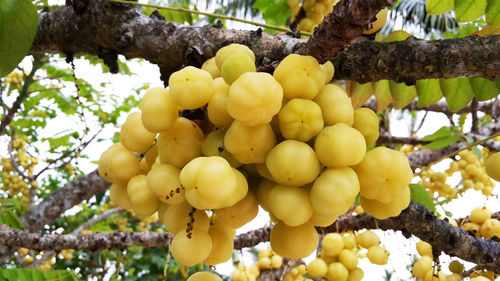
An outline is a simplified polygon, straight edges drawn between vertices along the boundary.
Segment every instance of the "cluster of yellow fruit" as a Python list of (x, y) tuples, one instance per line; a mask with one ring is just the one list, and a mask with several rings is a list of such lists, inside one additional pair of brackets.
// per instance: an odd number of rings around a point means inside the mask
[[(450, 168), (445, 172), (435, 172), (430, 168), (425, 168), (418, 174), (421, 178), (419, 184), (426, 188), (432, 199), (436, 193), (441, 197), (455, 197), (457, 193), (457, 189), (453, 188), (448, 184), (446, 183), (447, 177), (448, 179)], [(457, 164), (457, 162), (451, 162)]]
[[(298, 26), (298, 30), (308, 32), (313, 32), (314, 28), (323, 21), (323, 18), (327, 15), (332, 12), (333, 8), (340, 0), (305, 0), (302, 5), (300, 0), (288, 0), (287, 3), (291, 12), (292, 20), (297, 16), (303, 7), (306, 16), (299, 21)], [(386, 21), (388, 12), (387, 8), (380, 11), (376, 16), (376, 21), (372, 23), (372, 28), (368, 30), (364, 31), (364, 34), (371, 34), (376, 32), (382, 28)]]
[[(491, 195), (493, 190), (494, 186), (489, 177), (486, 171), (485, 166), (485, 156), (480, 160), (476, 154), (471, 149), (462, 151), (458, 155), (460, 156), (460, 160), (456, 161), (450, 163), (450, 168), (445, 172), (450, 175), (459, 170), (463, 180), (463, 187), (466, 189), (474, 189), (480, 191), (487, 196)], [(482, 154), (486, 156), (489, 152), (485, 149), (483, 149)]]
[(275, 253), (270, 249), (264, 249), (259, 251), (258, 255), (258, 259), (253, 265), (249, 267), (245, 266), (242, 262), (238, 263), (238, 264), (232, 274), (232, 281), (255, 281), (263, 270), (275, 269), (279, 269), (283, 264), (283, 258)]
[[(30, 198), (29, 194), (30, 192), (30, 184), (34, 187), (38, 186), (38, 182), (27, 183), (16, 170), (10, 158), (0, 158), (2, 170), (1, 177), (3, 182), (2, 189), (9, 192), (10, 195), (14, 197), (21, 196), (21, 200), (24, 205), (28, 205)], [(15, 136), (12, 145), (12, 152), (13, 156), (16, 160), (19, 169), (29, 177), (33, 176), (35, 166), (38, 164), (38, 159), (30, 155), (26, 151), (26, 142), (21, 136)]]
[[(255, 72), (255, 55), (244, 45), (232, 44), (219, 50), (214, 58), (207, 61), (202, 68), (188, 67), (172, 74), (169, 80), (169, 89), (155, 88), (148, 90), (141, 103), (141, 112), (130, 113), (121, 129), (121, 143), (112, 145), (99, 159), (99, 174), (112, 183), (110, 193), (111, 201), (126, 209), (132, 209), (138, 217), (149, 217), (156, 212), (168, 231), (176, 235), (170, 249), (176, 261), (189, 266), (202, 262), (212, 265), (227, 261), (232, 255), (234, 230), (255, 218), (259, 203), (277, 223), (271, 231), (271, 246), (278, 255), (296, 259), (307, 256), (317, 248), (318, 235), (314, 226), (328, 226), (352, 206), (358, 193), (361, 193), (361, 204), (366, 212), (378, 218), (385, 218), (398, 215), (409, 203), (409, 183), (413, 175), (406, 157), (403, 153), (382, 147), (366, 152), (366, 147), (378, 139), (378, 118), (374, 112), (364, 107), (354, 111), (349, 97), (341, 86), (327, 83), (332, 79), (334, 70), (331, 62), (321, 65), (311, 56), (289, 55), (279, 64), (273, 75)], [(203, 126), (205, 133), (195, 122), (179, 116), (179, 110), (191, 110), (205, 107), (210, 124)], [(133, 152), (144, 154), (140, 162)], [(210, 219), (207, 210), (214, 212)]]
[(73, 259), (73, 255), (72, 253), (76, 250), (72, 249), (64, 249), (59, 253), (62, 255), (63, 259), (67, 260), (71, 260)]
[(424, 281), (459, 281), (463, 278), (459, 275), (463, 270), (463, 266), (458, 261), (454, 261), (450, 263), (450, 270), (452, 274), (447, 276), (439, 267), (437, 268), (434, 267), (432, 248), (430, 244), (422, 240), (416, 243), (416, 248), (421, 257), (417, 259), (413, 266), (412, 273), (415, 277), (419, 278)]
[(472, 230), (476, 231), (476, 236), (485, 238), (489, 239), (494, 236), (500, 237), (500, 220), (491, 217), (491, 212), (485, 207), (475, 207), (471, 212), (470, 217), (469, 215), (470, 222), (467, 222), (461, 225), (461, 227), (467, 230)]
[(24, 79), (24, 77), (22, 73), (20, 72), (12, 72), (6, 77), (5, 82), (5, 84), (9, 84), (11, 88), (19, 89)]

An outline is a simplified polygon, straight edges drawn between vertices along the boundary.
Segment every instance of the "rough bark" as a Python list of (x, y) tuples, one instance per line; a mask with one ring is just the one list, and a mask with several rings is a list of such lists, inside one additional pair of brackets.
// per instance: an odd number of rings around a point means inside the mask
[[(39, 16), (40, 23), (31, 53), (82, 53), (101, 56), (109, 65), (114, 65), (113, 61), (119, 53), (128, 58), (143, 58), (160, 67), (162, 78), (165, 82), (171, 73), (186, 65), (200, 66), (205, 60), (215, 55), (218, 49), (230, 43), (240, 43), (248, 46), (255, 52), (258, 65), (280, 60), (290, 53), (303, 52), (320, 57), (311, 47), (320, 43), (309, 43), (306, 49), (306, 39), (298, 39), (282, 34), (270, 35), (259, 30), (253, 31), (226, 30), (219, 27), (210, 25), (199, 27), (184, 26), (154, 17), (143, 16), (138, 7), (110, 3), (103, 0), (90, 0), (84, 10), (78, 13), (69, 5), (53, 11), (42, 11)], [(336, 69), (334, 79), (345, 79), (363, 82), (387, 79), (401, 82), (414, 83), (415, 79), (456, 77), (463, 76), (496, 79), (500, 78), (500, 55), (497, 51), (500, 45), (500, 35), (483, 38), (475, 37), (461, 39), (428, 41), (411, 38), (401, 42), (383, 43), (364, 40), (354, 44), (333, 59)], [(379, 6), (385, 1), (378, 0), (364, 1), (359, 0), (354, 2), (365, 2)], [(331, 22), (325, 25), (330, 32), (337, 23)], [(328, 36), (341, 36), (343, 30)], [(316, 39), (325, 35), (319, 30)], [(347, 41), (343, 41), (342, 48), (346, 47)], [(357, 37), (351, 34), (349, 41)], [(359, 17), (370, 17), (371, 13)]]
[[(438, 219), (432, 212), (425, 207), (412, 201), (407, 209), (403, 210), (399, 216), (383, 220), (379, 220), (367, 215), (360, 215), (356, 216), (348, 215), (341, 216), (335, 223), (328, 227), (318, 228), (318, 232), (331, 232), (367, 229), (398, 230), (402, 231), (405, 236), (412, 234), (430, 243), (435, 250), (444, 252), (449, 255), (456, 256), (465, 260), (476, 263), (480, 267), (500, 273), (500, 244), (492, 240), (475, 237), (474, 234), (460, 228), (454, 227), (446, 221)], [(15, 247), (23, 247), (35, 250), (52, 250), (59, 251), (63, 249), (75, 249), (96, 251), (102, 249), (118, 248), (123, 249), (133, 246), (156, 247), (166, 247), (173, 237), (172, 234), (152, 232), (126, 232), (100, 233), (84, 235), (76, 235), (72, 234), (64, 235), (41, 235), (13, 229), (5, 225), (0, 225), (0, 243)], [(254, 246), (261, 242), (269, 241), (271, 226), (269, 226), (236, 236), (234, 240), (234, 249), (239, 249)]]

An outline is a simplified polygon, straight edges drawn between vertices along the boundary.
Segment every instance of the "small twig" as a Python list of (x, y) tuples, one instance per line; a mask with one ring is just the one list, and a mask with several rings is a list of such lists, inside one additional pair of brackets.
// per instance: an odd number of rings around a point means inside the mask
[(479, 121), (477, 113), (478, 109), (478, 102), (476, 98), (473, 98), (472, 102), (471, 103), (471, 109), (472, 121), (471, 132), (476, 133), (478, 133), (478, 121)]
[(419, 125), (414, 131), (415, 133), (419, 131), (422, 127), (425, 121), (428, 114), (428, 111), (425, 111), (425, 113)]

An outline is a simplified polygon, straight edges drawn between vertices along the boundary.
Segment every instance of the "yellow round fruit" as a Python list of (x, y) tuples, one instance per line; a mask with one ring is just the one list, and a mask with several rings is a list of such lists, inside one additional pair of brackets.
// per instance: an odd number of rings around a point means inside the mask
[(455, 274), (447, 275), (446, 277), (446, 281), (462, 281), (462, 277), (458, 274), (454, 273)]
[[(366, 153), (365, 157), (355, 168), (360, 184), (360, 195), (367, 199), (379, 200), (382, 203), (387, 203), (393, 201), (393, 198), (404, 192), (408, 192), (408, 186), (413, 177), (413, 173), (410, 167), (408, 159), (404, 153), (384, 147), (378, 147)], [(362, 205), (365, 210), (367, 209)]]
[(204, 62), (201, 68), (201, 69), (206, 71), (211, 74), (212, 78), (215, 79), (219, 77), (221, 77), (221, 73), (215, 62), (215, 57), (212, 57)]
[(221, 74), (225, 82), (230, 85), (236, 80), (244, 73), (249, 72), (256, 72), (255, 62), (246, 53), (240, 52), (236, 53), (231, 55), (225, 59), (221, 68)]
[(349, 274), (348, 281), (361, 281), (363, 279), (364, 275), (364, 273), (362, 269), (358, 267), (355, 268), (349, 271)]
[(470, 215), (470, 219), (472, 223), (481, 224), (483, 224), (486, 220), (491, 218), (491, 212), (485, 207), (477, 207), (472, 210)]
[(441, 271), (437, 271), (433, 269), (426, 273), (422, 281), (447, 281), (446, 275)]
[(326, 276), (329, 281), (347, 281), (348, 279), (349, 272), (348, 270), (342, 263), (338, 262), (333, 262), (328, 265), (328, 270)]
[(233, 171), (236, 178), (236, 184), (235, 188), (230, 196), (221, 206), (221, 208), (230, 207), (241, 201), (248, 194), (249, 186), (248, 182), (245, 176), (238, 170), (234, 168), (233, 167)]
[(357, 237), (357, 243), (362, 247), (366, 249), (367, 249), (373, 246), (378, 245), (380, 244), (380, 240), (377, 234), (371, 230), (367, 230), (361, 233), (358, 233)]
[(490, 279), (483, 276), (475, 276), (477, 277), (473, 277), (469, 280), (472, 281), (491, 281)]
[(350, 250), (357, 248), (357, 242), (356, 237), (352, 234), (347, 234), (343, 237), (344, 245), (344, 249), (352, 249)]
[(326, 124), (331, 126), (339, 123), (343, 123), (350, 126), (353, 124), (354, 118), (354, 110), (351, 101), (343, 87), (337, 84), (328, 84), (324, 86), (324, 87), (314, 99), (314, 100), (320, 107), (322, 112), (323, 118)]
[(210, 221), (208, 216), (205, 211), (201, 210), (193, 210), (193, 207), (186, 202), (177, 205), (170, 206), (165, 210), (161, 216), (161, 221), (165, 226), (170, 233), (176, 233), (186, 228), (191, 219), (189, 214), (193, 211), (192, 215), (194, 219), (192, 227), (205, 231), (209, 231)]
[(140, 112), (134, 112), (129, 114), (124, 124), (121, 126), (120, 141), (127, 149), (136, 152), (144, 152), (153, 145), (156, 135), (155, 133), (152, 133), (146, 129), (143, 125)]
[(274, 186), (278, 184), (270, 180), (266, 179), (262, 179), (258, 187), (257, 196), (257, 200), (260, 206), (265, 210), (269, 212), (270, 211), (269, 202), (269, 193)]
[(309, 197), (309, 193), (305, 189), (298, 187), (290, 186), (276, 185), (270, 191), (268, 197), (269, 206), (273, 214), (279, 219), (289, 226), (296, 226), (304, 224), (311, 218), (313, 211)]
[(170, 205), (174, 205), (182, 203), (185, 199), (184, 190), (181, 185), (180, 180), (180, 170), (173, 165), (165, 164), (160, 163), (153, 166), (149, 173), (147, 175), (147, 179), (148, 187), (157, 197), (161, 201)]
[[(223, 205), (235, 192), (237, 181), (233, 169), (224, 158), (217, 156), (213, 156), (209, 157), (197, 157), (183, 167), (180, 174), (180, 181), (186, 190), (186, 199), (193, 207), (200, 209), (216, 209)], [(192, 200), (188, 195), (190, 193), (195, 193), (200, 199), (209, 204), (201, 206)]]
[(450, 262), (449, 266), (449, 270), (453, 273), (457, 274), (461, 274), (464, 270), (464, 265), (460, 262), (458, 260), (454, 260)]
[(207, 103), (215, 92), (213, 79), (210, 73), (204, 70), (192, 66), (188, 66), (171, 74), (169, 80), (169, 91), (173, 102), (183, 109), (195, 109), (203, 106)]
[[(294, 227), (288, 226), (282, 222), (278, 222), (271, 230), (270, 240), (271, 246), (274, 252), (283, 257), (294, 259), (300, 259), (309, 256), (317, 247), (319, 239), (317, 231), (312, 224), (308, 223)], [(300, 244), (296, 242), (300, 240)]]
[(212, 241), (212, 249), (209, 254), (207, 258), (202, 262), (209, 265), (214, 265), (225, 262), (231, 258), (233, 251), (234, 247), (233, 238), (227, 231), (222, 228), (213, 226), (212, 225), (208, 231)]
[(224, 141), (225, 148), (240, 162), (244, 164), (257, 163), (264, 163), (268, 152), (273, 148), (276, 143), (276, 138), (270, 124), (268, 123), (260, 125), (250, 126), (236, 120), (231, 125), (225, 134)]
[(180, 116), (170, 128), (160, 133), (157, 141), (159, 158), (161, 163), (170, 164), (178, 168), (181, 168), (194, 158), (201, 155), (201, 145), (204, 139), (204, 135), (202, 131), (195, 122)]
[(223, 279), (217, 275), (209, 272), (199, 272), (195, 273), (188, 278), (187, 281), (223, 281)]
[(344, 247), (344, 243), (343, 239), (341, 235), (337, 233), (330, 233), (325, 236), (324, 237), (321, 244), (323, 254), (327, 256), (328, 257), (334, 257), (340, 254), (342, 251)]
[(409, 187), (406, 187), (401, 194), (393, 197), (393, 200), (386, 203), (383, 203), (377, 200), (372, 199), (368, 199), (360, 195), (360, 203), (362, 207), (366, 212), (368, 214), (378, 219), (384, 219), (397, 216), (405, 209), (409, 206), (410, 200), (410, 191)]
[(284, 138), (307, 142), (319, 133), (324, 128), (324, 123), (320, 106), (314, 102), (306, 99), (294, 98), (285, 104), (279, 113), (278, 116), (280, 130)]
[(338, 217), (339, 216), (331, 215), (324, 215), (313, 211), (313, 213), (309, 220), (309, 222), (315, 226), (324, 227), (330, 226), (331, 225), (335, 222)]
[(186, 230), (182, 230), (177, 233), (176, 234), (172, 242), (170, 247), (170, 251), (175, 260), (180, 263), (186, 266), (193, 266), (204, 261), (208, 256), (212, 248), (212, 243), (210, 235), (205, 231), (195, 228), (189, 232), (188, 234)]
[(372, 27), (369, 29), (362, 32), (365, 34), (372, 34), (380, 30), (386, 22), (388, 13), (388, 9), (387, 8), (383, 8), (376, 16), (376, 20), (373, 22), (372, 23)]
[(310, 276), (317, 277), (325, 277), (328, 269), (328, 266), (325, 261), (321, 258), (316, 258), (307, 265), (307, 271)]
[(304, 56), (296, 54), (290, 54), (282, 60), (274, 72), (273, 77), (279, 82), (283, 88), (284, 97), (291, 99), (295, 98), (314, 99), (316, 96), (325, 84), (325, 76), (322, 71), (320, 65), (314, 57), (310, 56)]
[(228, 112), (227, 108), (227, 104), (229, 93), (230, 87), (221, 77), (214, 79), (215, 94), (214, 94), (208, 103), (207, 110), (208, 118), (214, 125), (226, 128), (232, 123), (234, 119)]
[(325, 84), (327, 84), (333, 79), (334, 73), (334, 66), (332, 62), (331, 61), (327, 61), (326, 63), (320, 65), (321, 70), (325, 78)]
[[(293, 140), (285, 140), (274, 147), (268, 154), (266, 158), (266, 166), (275, 181), (280, 184), (291, 186), (301, 186), (310, 183), (316, 179), (320, 172), (320, 164), (314, 151), (310, 146), (305, 143)], [(297, 163), (300, 163), (301, 169), (297, 168)]]
[(252, 50), (246, 46), (244, 45), (239, 44), (235, 44), (233, 43), (218, 50), (215, 57), (215, 61), (218, 68), (221, 69), (225, 60), (232, 55), (241, 52), (245, 53), (250, 59), (255, 62), (255, 56)]
[(178, 116), (179, 107), (173, 102), (168, 90), (159, 87), (149, 89), (145, 94), (140, 105), (141, 113), (141, 119), (144, 127), (149, 131), (155, 133), (168, 129), (169, 127), (173, 125)]
[(257, 216), (258, 210), (258, 205), (254, 195), (252, 192), (248, 192), (246, 196), (241, 200), (232, 206), (213, 210), (221, 222), (235, 229), (240, 227), (249, 222)]
[(422, 240), (418, 242), (417, 241), (416, 246), (417, 252), (422, 256), (428, 256), (432, 258), (433, 257), (432, 250), (432, 246), (428, 243)]
[(273, 255), (271, 258), (271, 267), (274, 268), (278, 269), (279, 268), (283, 265), (283, 258), (281, 256), (277, 255)]
[(358, 252), (356, 251), (351, 250), (347, 249), (343, 249), (339, 255), (339, 260), (348, 270), (352, 270), (356, 268), (358, 263)]
[(376, 245), (369, 248), (368, 249), (367, 256), (370, 261), (374, 264), (380, 265), (384, 265), (387, 264), (389, 254), (387, 250), (379, 245)]
[(136, 175), (140, 174), (139, 162), (136, 156), (132, 152), (128, 150), (121, 144), (114, 144), (104, 152), (101, 156), (99, 160), (99, 175), (108, 181), (121, 184), (125, 186), (129, 179)]
[(485, 221), (481, 226), (479, 232), (480, 236), (481, 236), (488, 239), (493, 238), (491, 237), (496, 236), (500, 238), (500, 221), (496, 219), (492, 219), (490, 218)]
[(237, 160), (235, 158), (232, 154), (227, 151), (224, 145), (224, 141), (225, 131), (220, 129), (217, 129), (210, 132), (206, 137), (202, 143), (201, 148), (203, 156), (220, 156), (227, 160), (230, 165), (234, 168), (241, 166), (241, 163)]
[(242, 122), (249, 126), (254, 126), (269, 123), (274, 115), (278, 113), (282, 105), (283, 91), (279, 83), (268, 73), (247, 72), (241, 75), (230, 87), (227, 105), (228, 112), (233, 118)]
[(311, 201), (314, 211), (320, 214), (339, 217), (338, 216), (345, 214), (354, 203), (355, 199), (359, 192), (359, 182), (356, 173), (349, 166), (344, 168), (333, 168), (325, 169), (314, 182), (310, 191), (310, 195)]
[(215, 213), (213, 213), (211, 219), (211, 226), (216, 227), (223, 229), (227, 233), (233, 238), (235, 237), (236, 233), (236, 229), (229, 226), (220, 220)]
[(486, 160), (484, 166), (485, 164), (485, 169), (488, 176), (497, 181), (500, 181), (500, 152), (496, 152), (489, 156)]
[(428, 271), (432, 269), (433, 265), (433, 261), (431, 257), (427, 256), (422, 256), (421, 258), (417, 260), (413, 266), (412, 270), (412, 274), (417, 277), (423, 279)]
[(129, 198), (132, 205), (132, 208), (137, 215), (142, 216), (150, 216), (157, 212), (160, 202), (147, 186), (147, 179), (145, 175), (137, 175), (130, 179), (127, 185), (127, 193)]
[(367, 147), (368, 146), (375, 143), (379, 136), (379, 120), (377, 116), (374, 111), (368, 108), (360, 108), (354, 111), (354, 122), (352, 126), (354, 128), (361, 132), (365, 139)]
[(323, 129), (316, 138), (314, 145), (315, 150), (319, 160), (325, 166), (332, 168), (338, 168), (356, 165), (361, 162), (366, 152), (366, 144), (363, 135), (358, 131), (347, 125), (342, 123), (339, 123), (332, 126), (328, 126)]
[(110, 186), (110, 201), (122, 208), (128, 210), (132, 209), (132, 204), (128, 196), (127, 189), (127, 187), (114, 183)]

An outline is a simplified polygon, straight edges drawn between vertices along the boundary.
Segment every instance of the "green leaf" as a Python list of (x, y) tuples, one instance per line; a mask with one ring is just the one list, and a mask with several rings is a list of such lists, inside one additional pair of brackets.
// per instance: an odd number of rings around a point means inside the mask
[(458, 136), (446, 136), (448, 137), (441, 138), (431, 142), (431, 143), (424, 145), (424, 148), (431, 149), (440, 149), (446, 147), (447, 147), (453, 143), (454, 143), (460, 140), (461, 138)]
[(445, 215), (449, 217), (453, 217), (453, 213), (449, 212), (450, 211), (445, 211)]
[(439, 79), (425, 79), (421, 80), (416, 80), (416, 88), (418, 93), (418, 97), (417, 106), (422, 107), (428, 106), (435, 103), (440, 100), (443, 96), (439, 83)]
[(457, 22), (466, 22), (474, 20), (481, 16), (485, 13), (487, 4), (487, 0), (455, 0), (455, 14)]
[(427, 13), (435, 15), (444, 13), (452, 10), (454, 6), (454, 0), (426, 0), (426, 9)]
[(406, 84), (402, 83), (397, 83), (393, 81), (389, 81), (390, 88), (393, 101), (393, 107), (396, 109), (400, 109), (404, 107), (413, 101), (417, 95), (417, 90), (415, 86), (407, 86)]
[(5, 224), (17, 229), (22, 229), (24, 228), (22, 223), (17, 215), (10, 209), (6, 209), (0, 213), (0, 224)]
[(373, 88), (372, 83), (369, 83), (361, 84), (357, 82), (353, 81), (347, 81), (346, 85), (346, 89), (348, 94), (351, 98), (351, 101), (354, 109), (360, 108), (370, 97), (373, 93)]
[(421, 139), (424, 141), (432, 141), (449, 136), (453, 133), (453, 128), (451, 127), (442, 127), (432, 134), (426, 136)]
[(478, 101), (484, 101), (489, 100), (497, 96), (499, 92), (495, 82), (482, 78), (470, 78), (470, 82), (475, 96)]
[(479, 159), (482, 159), (483, 158), (483, 154), (481, 152), (477, 147), (478, 146), (474, 146), (472, 147), (471, 148), (471, 149), (476, 155)]
[(34, 40), (38, 24), (38, 15), (35, 7), (29, 0), (1, 0), (0, 5), (0, 78), (10, 73), (21, 61), (28, 53)]
[(374, 94), (376, 98), (377, 104), (377, 110), (378, 112), (383, 110), (384, 109), (392, 102), (392, 98), (390, 89), (389, 82), (388, 80), (380, 80), (378, 81), (373, 83), (373, 88)]
[(410, 195), (411, 199), (418, 203), (423, 205), (432, 211), (435, 212), (435, 205), (431, 197), (424, 187), (419, 184), (411, 184), (409, 185), (410, 189)]
[(74, 272), (70, 270), (38, 270), (30, 268), (14, 268), (8, 269), (2, 268), (0, 271), (0, 280), (19, 281), (32, 281), (34, 280), (47, 281), (51, 280), (52, 281), (56, 280), (61, 281), (68, 281), (79, 280), (78, 276)]
[(469, 78), (455, 78), (451, 79), (440, 79), (440, 84), (441, 90), (446, 99), (450, 111), (455, 112), (461, 109), (467, 105), (471, 101), (474, 96), (474, 92), (471, 85)]
[(266, 23), (276, 25), (285, 25), (287, 21), (291, 16), (290, 9), (287, 4), (287, 0), (256, 0), (252, 7), (259, 10), (262, 14), (264, 19), (265, 19)]
[(488, 0), (486, 10), (486, 20), (489, 26), (500, 26), (500, 1), (496, 0)]

